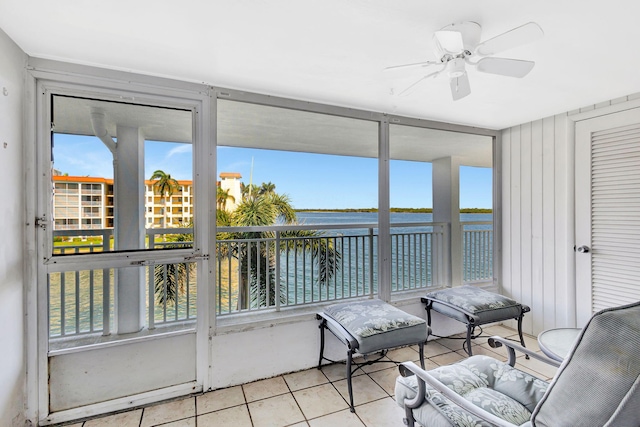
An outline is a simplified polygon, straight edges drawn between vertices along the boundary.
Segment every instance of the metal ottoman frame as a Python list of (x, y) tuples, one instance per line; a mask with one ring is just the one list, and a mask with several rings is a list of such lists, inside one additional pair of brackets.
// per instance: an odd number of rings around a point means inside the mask
[[(353, 395), (352, 380), (352, 374), (359, 369), (377, 362), (398, 363), (390, 360), (386, 361), (382, 360), (386, 355), (389, 349), (405, 345), (413, 345), (417, 344), (419, 347), (420, 366), (424, 369), (424, 346), (427, 340), (419, 342), (377, 349), (366, 354), (362, 353), (365, 357), (369, 354), (379, 353), (377, 358), (363, 363), (358, 363), (353, 361), (354, 354), (358, 353), (359, 345), (358, 341), (337, 321), (329, 315), (325, 313), (317, 313), (316, 318), (321, 321), (319, 327), (321, 331), (320, 338), (320, 352), (318, 365), (318, 369), (322, 369), (322, 362), (325, 360), (332, 363), (343, 363), (324, 357), (325, 337), (325, 329), (327, 329), (347, 347), (346, 369), (348, 390), (349, 396), (350, 412), (355, 412)], [(427, 338), (429, 335), (430, 330), (427, 326)], [(351, 368), (355, 365), (354, 369)]]
[[(492, 317), (490, 320), (484, 321), (477, 315), (460, 307), (442, 300), (432, 298), (428, 297), (421, 297), (421, 301), (425, 304), (425, 308), (427, 312), (427, 320), (428, 330), (431, 331), (431, 324), (432, 320), (431, 313), (431, 309), (446, 316), (451, 317), (448, 313), (442, 313), (433, 307), (433, 303), (441, 304), (462, 314), (467, 319), (462, 323), (466, 323), (467, 328), (465, 344), (463, 348), (469, 356), (472, 356), (471, 340), (479, 337), (481, 335), (474, 335), (475, 328), (485, 324), (512, 319), (517, 320), (519, 338), (522, 346), (526, 348), (522, 330), (522, 321), (525, 313), (530, 312), (530, 307), (519, 303), (520, 311), (515, 317), (511, 315), (499, 318)], [(462, 321), (459, 317), (456, 320)]]

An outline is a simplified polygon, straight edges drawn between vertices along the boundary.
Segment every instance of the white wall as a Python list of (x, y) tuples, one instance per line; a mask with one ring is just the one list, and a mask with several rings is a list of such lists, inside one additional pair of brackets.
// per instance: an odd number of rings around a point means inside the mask
[(530, 306), (532, 310), (525, 318), (523, 330), (528, 333), (535, 334), (552, 327), (569, 327), (575, 325), (575, 264), (573, 248), (574, 244), (574, 119), (581, 115), (598, 115), (599, 110), (605, 113), (614, 106), (638, 99), (638, 95), (633, 95), (502, 130), (502, 166), (503, 266), (502, 289), (504, 293)]
[[(211, 339), (212, 369), (212, 388), (217, 389), (245, 383), (288, 373), (316, 367), (318, 362), (320, 343), (319, 321), (315, 319), (315, 315), (307, 315), (291, 321), (254, 328), (243, 328), (240, 324), (230, 328), (220, 328), (220, 332)], [(466, 331), (465, 325), (437, 313), (432, 313), (433, 333), (446, 336)], [(325, 357), (334, 360), (345, 360), (347, 348), (336, 339), (330, 332), (325, 331)], [(415, 297), (398, 304), (398, 308), (426, 320), (426, 312), (423, 304)], [(225, 333), (224, 329), (232, 329)]]
[(0, 182), (2, 182), (2, 202), (0, 206), (0, 302), (0, 341), (1, 345), (0, 358), (0, 426), (24, 426), (25, 362), (24, 313), (23, 294), (23, 216), (24, 209), (23, 194), (25, 190), (23, 182), (22, 154), (23, 150), (22, 135), (23, 111), (23, 72), (26, 61), (26, 54), (0, 29)]

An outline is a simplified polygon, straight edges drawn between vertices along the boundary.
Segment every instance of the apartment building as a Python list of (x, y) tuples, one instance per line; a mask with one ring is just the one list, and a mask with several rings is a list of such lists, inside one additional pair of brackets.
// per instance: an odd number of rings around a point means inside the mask
[[(113, 228), (114, 224), (114, 184), (112, 178), (68, 176), (54, 175), (53, 179), (54, 185), (54, 230), (94, 229)], [(154, 191), (154, 181), (145, 180), (145, 220), (146, 228), (180, 227), (189, 223), (193, 215), (193, 186), (191, 180), (178, 180), (178, 189), (169, 197), (163, 196)]]
[[(59, 175), (54, 173), (53, 179), (54, 187), (54, 204), (53, 209), (55, 230), (101, 229), (114, 227), (114, 184), (112, 178), (71, 176)], [(146, 228), (180, 227), (189, 223), (193, 217), (193, 184), (191, 180), (178, 180), (178, 187), (170, 197), (160, 195), (154, 189), (155, 181), (145, 180), (145, 222)], [(230, 195), (226, 205), (226, 210), (234, 210), (241, 199), (240, 180), (242, 176), (238, 173), (223, 172), (217, 184)]]

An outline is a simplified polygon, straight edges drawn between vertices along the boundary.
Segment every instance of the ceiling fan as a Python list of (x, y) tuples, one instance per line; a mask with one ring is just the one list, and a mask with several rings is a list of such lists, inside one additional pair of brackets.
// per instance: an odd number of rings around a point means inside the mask
[(387, 67), (384, 71), (412, 68), (427, 68), (438, 67), (438, 69), (427, 74), (402, 91), (398, 95), (408, 95), (420, 83), (429, 78), (434, 78), (445, 72), (448, 74), (453, 100), (458, 100), (470, 94), (471, 90), (467, 73), (466, 66), (471, 66), (482, 72), (521, 78), (527, 75), (536, 63), (532, 61), (493, 57), (494, 54), (532, 42), (542, 37), (544, 33), (538, 23), (530, 22), (480, 43), (481, 27), (477, 22), (468, 21), (449, 25), (434, 33), (433, 40), (435, 53), (437, 60)]

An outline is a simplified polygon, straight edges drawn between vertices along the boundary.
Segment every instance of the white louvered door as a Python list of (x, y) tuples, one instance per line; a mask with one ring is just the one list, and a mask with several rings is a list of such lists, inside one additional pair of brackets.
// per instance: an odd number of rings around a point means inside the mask
[(633, 109), (576, 123), (576, 264), (577, 318), (578, 326), (584, 326), (593, 313), (604, 308), (620, 305), (640, 300), (640, 109)]

